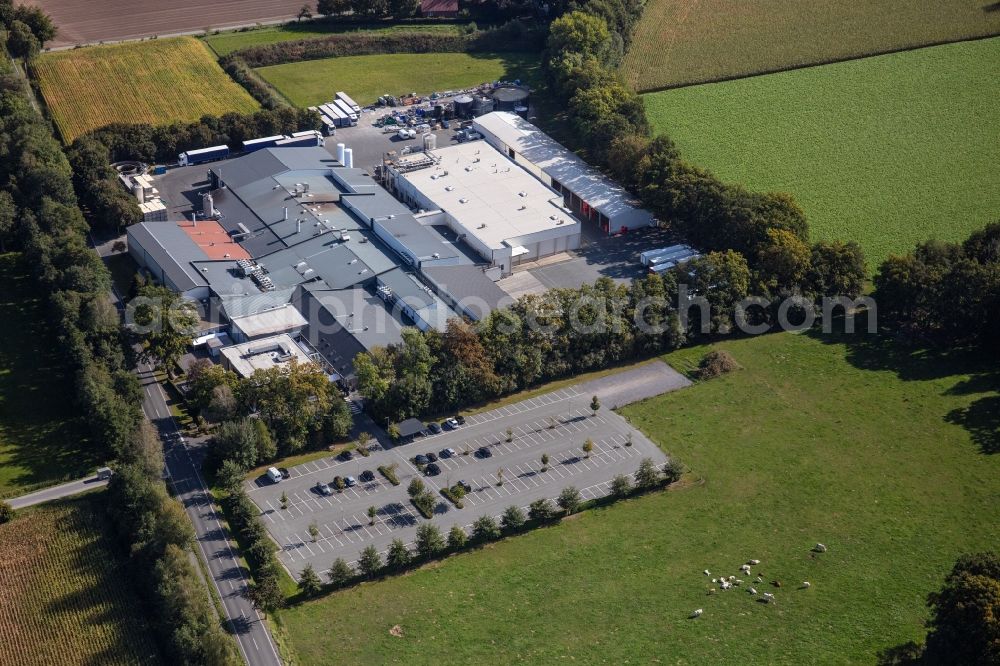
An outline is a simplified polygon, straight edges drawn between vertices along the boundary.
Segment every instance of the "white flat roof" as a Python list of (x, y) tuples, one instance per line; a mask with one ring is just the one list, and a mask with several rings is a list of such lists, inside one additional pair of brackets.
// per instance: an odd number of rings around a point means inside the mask
[[(484, 141), (472, 141), (431, 151), (440, 160), (437, 166), (405, 173), (403, 177), (440, 208), (452, 216), (467, 232), (492, 249), (504, 248), (504, 241), (564, 227), (567, 234), (579, 232), (579, 224), (562, 205), (562, 196), (551, 189)], [(398, 162), (403, 165), (407, 161), (405, 157)], [(420, 154), (412, 159), (419, 159), (424, 157)]]
[(251, 338), (283, 332), (305, 327), (308, 323), (299, 311), (290, 304), (269, 309), (243, 316), (231, 318), (231, 323), (245, 334), (246, 338)]
[(251, 376), (255, 371), (278, 367), (290, 362), (293, 358), (299, 363), (312, 363), (309, 358), (287, 334), (283, 334), (223, 348), (219, 351), (229, 363), (233, 370), (245, 378)]
[(516, 114), (499, 111), (486, 114), (474, 120), (474, 128), (485, 135), (491, 134), (536, 166), (549, 176), (561, 183), (609, 218), (641, 209), (637, 200), (623, 188), (589, 165), (571, 151)]

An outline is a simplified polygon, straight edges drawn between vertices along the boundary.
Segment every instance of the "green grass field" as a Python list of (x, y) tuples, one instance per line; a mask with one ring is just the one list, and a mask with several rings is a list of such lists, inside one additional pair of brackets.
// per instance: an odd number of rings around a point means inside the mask
[(128, 585), (120, 560), (113, 552), (111, 528), (99, 493), (34, 508), (19, 514), (14, 521), (0, 526), (0, 643), (3, 647), (2, 663), (28, 665), (75, 664), (157, 664), (161, 661), (137, 595)]
[(46, 321), (49, 314), (44, 300), (37, 292), (31, 275), (17, 253), (0, 254), (0, 282), (6, 285), (0, 300), (0, 393), (0, 498), (18, 496), (40, 487), (86, 475), (102, 462), (91, 452), (86, 427), (73, 408), (73, 379), (64, 373), (56, 339)]
[(345, 90), (360, 104), (369, 104), (385, 93), (397, 95), (413, 92), (420, 94), (466, 87), (505, 78), (531, 81), (540, 77), (540, 65), (537, 54), (504, 53), (495, 54), (440, 53), (436, 54), (397, 54), (354, 56), (307, 61), (259, 68), (257, 72), (293, 104), (302, 108), (329, 101), (334, 90)]
[[(873, 663), (877, 650), (922, 636), (926, 594), (937, 587), (959, 553), (1000, 543), (1000, 526), (994, 509), (1000, 489), (1000, 455), (983, 453), (1000, 447), (1000, 373), (974, 354), (949, 357), (905, 353), (866, 339), (782, 334), (722, 343), (745, 368), (733, 374), (627, 408), (624, 414), (690, 468), (685, 487), (586, 512), (558, 526), (542, 529), (386, 581), (366, 584), (282, 611), (279, 619), (302, 664), (322, 663), (331, 654), (358, 663), (473, 663), (485, 661), (536, 663)], [(739, 589), (707, 597), (711, 583), (701, 570), (732, 575), (750, 557), (762, 560), (757, 572), (784, 583), (781, 589), (758, 586), (776, 594), (778, 603), (767, 607)], [(665, 357), (675, 368), (692, 368), (706, 349), (692, 348)], [(809, 550), (817, 541), (827, 544), (829, 552), (814, 557)], [(705, 608), (701, 619), (687, 619), (695, 608)], [(403, 638), (388, 634), (398, 623)], [(803, 580), (812, 582), (809, 590), (796, 589)]]
[(996, 75), (1000, 61), (1000, 38), (943, 46), (746, 79), (661, 92), (644, 96), (652, 124), (676, 140), (686, 160), (713, 170), (723, 180), (739, 182), (755, 190), (790, 191), (806, 210), (814, 238), (856, 239), (865, 247), (871, 271), (890, 253), (905, 253), (917, 242), (933, 237), (956, 241), (989, 221), (1000, 219), (1000, 189), (996, 185), (996, 166), (1000, 161), (1000, 145), (995, 136), (1000, 123), (1000, 97), (996, 93)]
[(211, 51), (203, 42), (191, 37), (181, 37), (68, 50), (43, 54), (36, 59), (31, 69), (62, 139), (67, 143), (87, 132), (113, 122), (165, 124), (175, 121), (195, 121), (206, 115), (221, 115), (227, 112), (248, 113), (260, 108), (258, 103), (222, 70)]
[(762, 73), (968, 38), (1000, 34), (1000, 13), (984, 0), (822, 0), (648, 0), (621, 70), (636, 89), (645, 91)]
[(203, 37), (204, 41), (221, 57), (240, 49), (289, 41), (322, 37), (332, 34), (350, 32), (372, 32), (385, 33), (407, 31), (458, 33), (459, 25), (429, 21), (415, 21), (402, 24), (386, 25), (345, 24), (308, 22), (303, 24), (295, 23), (266, 27), (245, 31), (228, 31)]

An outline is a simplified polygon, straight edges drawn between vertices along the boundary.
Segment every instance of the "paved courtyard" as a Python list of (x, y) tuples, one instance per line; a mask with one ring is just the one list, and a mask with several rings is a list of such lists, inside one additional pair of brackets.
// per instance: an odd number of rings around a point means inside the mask
[[(525, 507), (538, 498), (555, 499), (564, 488), (574, 485), (586, 500), (606, 495), (613, 476), (634, 474), (642, 458), (651, 458), (658, 466), (668, 459), (662, 450), (605, 406), (594, 416), (588, 407), (593, 394), (606, 392), (611, 406), (623, 404), (687, 385), (688, 381), (664, 364), (654, 363), (579, 386), (569, 387), (466, 418), (466, 425), (438, 434), (419, 437), (411, 443), (346, 461), (329, 457), (289, 469), (290, 478), (274, 485), (261, 478), (246, 482), (249, 495), (259, 507), (268, 530), (280, 547), (279, 559), (295, 577), (310, 562), (319, 573), (327, 569), (338, 556), (354, 563), (362, 549), (371, 544), (384, 554), (393, 538), (412, 545), (418, 525), (424, 520), (410, 502), (406, 490), (413, 477), (421, 477), (438, 500), (432, 521), (445, 532), (456, 524), (468, 529), (480, 515), (498, 516), (510, 505)], [(359, 478), (366, 469), (376, 474), (374, 480), (322, 497), (315, 489), (317, 482), (330, 483), (335, 475)], [(453, 457), (439, 459), (440, 476), (425, 477), (411, 461), (416, 454), (437, 453), (449, 448), (456, 450)], [(463, 481), (472, 486), (460, 510), (441, 496), (438, 489)], [(377, 472), (377, 466), (396, 464), (400, 485), (393, 486)], [(595, 445), (589, 458), (580, 448), (588, 437)], [(315, 523), (320, 533), (315, 542), (309, 535), (309, 525)], [(379, 512), (373, 523), (366, 513), (372, 505)], [(288, 509), (280, 509), (281, 493), (288, 494)], [(548, 469), (542, 472), (541, 454), (549, 455)], [(493, 454), (487, 458), (476, 454), (484, 446)], [(507, 443), (507, 428), (513, 437)]]

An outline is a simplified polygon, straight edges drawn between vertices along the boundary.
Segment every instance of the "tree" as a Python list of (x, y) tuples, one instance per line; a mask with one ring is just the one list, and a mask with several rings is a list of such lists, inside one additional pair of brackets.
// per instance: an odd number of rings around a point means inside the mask
[(674, 458), (670, 458), (668, 462), (664, 464), (663, 470), (664, 480), (668, 485), (677, 482), (682, 477), (683, 471), (683, 467), (679, 461)]
[(15, 512), (11, 505), (4, 501), (0, 501), (0, 524), (2, 524), (10, 521), (14, 519)]
[(429, 558), (445, 549), (445, 540), (439, 528), (435, 525), (431, 523), (422, 523), (417, 530), (415, 543), (417, 551), (423, 558)]
[(391, 543), (387, 555), (387, 565), (393, 569), (401, 569), (408, 565), (410, 561), (410, 553), (405, 544), (400, 539), (396, 538)]
[(516, 506), (509, 506), (504, 512), (501, 517), (501, 526), (504, 530), (511, 531), (516, 531), (523, 527), (526, 521), (526, 517), (523, 510)]
[(846, 243), (838, 241), (820, 241), (812, 244), (810, 266), (807, 281), (809, 290), (815, 295), (822, 297), (845, 296), (853, 299), (861, 293), (868, 275), (863, 249), (854, 241)]
[(340, 15), (346, 13), (351, 10), (350, 0), (318, 0), (317, 5), (317, 12), (325, 16)]
[(548, 454), (542, 454), (540, 461), (542, 466), (541, 471), (543, 474), (548, 470), (548, 466), (550, 461), (550, 458)]
[(464, 547), (467, 541), (467, 535), (464, 529), (458, 525), (453, 525), (449, 531), (447, 539), (448, 547), (454, 550), (460, 549)]
[(807, 244), (793, 232), (785, 229), (770, 229), (766, 232), (767, 240), (760, 251), (756, 265), (761, 286), (772, 293), (776, 294), (802, 287), (807, 273), (810, 268), (811, 252)]
[(226, 461), (232, 461), (245, 471), (254, 467), (260, 457), (258, 450), (260, 434), (255, 423), (257, 419), (245, 418), (238, 421), (227, 421), (218, 428), (209, 448), (210, 459), (219, 466)]
[(482, 542), (498, 539), (501, 534), (500, 529), (493, 517), (487, 515), (479, 518), (473, 523), (472, 530), (472, 534), (475, 539)]
[(257, 609), (264, 613), (272, 612), (284, 606), (285, 598), (280, 588), (276, 575), (258, 575), (256, 581), (252, 581), (247, 585), (246, 597)]
[(600, 402), (597, 395), (594, 395), (590, 404), (590, 408), (594, 417), (596, 415), (601, 406)]
[(558, 506), (564, 510), (568, 516), (578, 509), (582, 500), (580, 493), (575, 487), (569, 486), (560, 493), (557, 499)]
[(388, 12), (388, 0), (350, 0), (352, 12), (357, 16), (368, 18), (379, 18), (385, 16)]
[(51, 19), (45, 11), (38, 7), (21, 5), (16, 8), (14, 15), (17, 20), (27, 25), (41, 46), (55, 37), (57, 33), (57, 29)]
[(549, 500), (545, 498), (541, 498), (532, 502), (529, 506), (529, 518), (534, 521), (541, 522), (545, 522), (552, 519), (555, 513), (554, 508)]
[(239, 464), (232, 460), (223, 461), (216, 474), (216, 478), (221, 487), (227, 492), (231, 494), (239, 491), (242, 484), (245, 471)]
[(388, 10), (392, 17), (398, 20), (401, 19), (409, 18), (415, 15), (420, 6), (419, 0), (388, 0)]
[(581, 60), (591, 58), (599, 61), (606, 55), (611, 45), (611, 37), (606, 23), (603, 19), (582, 11), (573, 11), (563, 15), (551, 23), (547, 45), (551, 56), (555, 60), (563, 57), (569, 53), (578, 54)]
[(412, 498), (416, 497), (425, 491), (425, 485), (419, 477), (415, 477), (409, 484), (407, 489), (408, 495)]
[(288, 507), (289, 499), (286, 492), (283, 491), (280, 498), (280, 504), (282, 510), (287, 510)]
[(342, 558), (338, 557), (331, 566), (327, 574), (331, 584), (336, 587), (342, 587), (349, 581), (354, 574), (353, 570), (347, 562)]
[(126, 313), (126, 320), (130, 328), (144, 344), (139, 356), (145, 361), (155, 361), (172, 376), (176, 362), (186, 350), (199, 319), (194, 304), (168, 288), (154, 285), (146, 285), (141, 290), (138, 298), (129, 303)]
[(367, 514), (370, 520), (370, 525), (374, 525), (376, 518), (378, 514), (378, 509), (374, 506), (370, 506), (367, 510)]
[(591, 454), (594, 449), (594, 442), (589, 438), (586, 439), (581, 448), (585, 454), (585, 458), (589, 458)]
[(361, 431), (358, 435), (356, 441), (358, 448), (363, 448), (373, 439), (371, 434), (366, 431)]
[(7, 41), (7, 45), (9, 50), (13, 56), (30, 60), (36, 57), (41, 49), (41, 45), (38, 40), (32, 32), (29, 26), (21, 21), (15, 19), (8, 28)]
[(313, 543), (316, 542), (320, 533), (319, 529), (315, 521), (309, 524), (308, 528), (308, 532), (310, 536)]
[(361, 552), (358, 562), (358, 567), (362, 574), (369, 578), (373, 578), (382, 568), (382, 560), (380, 555), (374, 546), (369, 545)]
[(635, 481), (637, 486), (641, 489), (646, 490), (654, 487), (660, 482), (660, 476), (653, 462), (650, 458), (645, 458), (640, 461), (638, 469), (635, 474)]
[(6, 252), (6, 243), (13, 238), (17, 219), (18, 218), (16, 205), (10, 192), (4, 190), (0, 190), (0, 252)]
[(513, 430), (509, 427), (508, 427), (505, 432), (506, 438), (506, 442), (508, 443), (512, 442), (513, 436)]
[(298, 585), (299, 590), (308, 597), (316, 596), (321, 590), (322, 586), (321, 580), (314, 570), (312, 564), (307, 564), (302, 571)]
[(399, 442), (401, 435), (401, 431), (396, 423), (391, 423), (387, 429), (387, 433), (393, 442)]
[(630, 480), (624, 475), (618, 474), (612, 480), (610, 488), (611, 495), (619, 499), (628, 496), (632, 489)]
[(931, 609), (925, 655), (929, 663), (947, 663), (977, 665), (1000, 664), (1000, 558), (994, 551), (960, 556), (940, 591), (929, 595), (928, 604)]
[(299, 11), (297, 15), (297, 20), (300, 21), (303, 19), (312, 19), (312, 12), (308, 4), (303, 4)]

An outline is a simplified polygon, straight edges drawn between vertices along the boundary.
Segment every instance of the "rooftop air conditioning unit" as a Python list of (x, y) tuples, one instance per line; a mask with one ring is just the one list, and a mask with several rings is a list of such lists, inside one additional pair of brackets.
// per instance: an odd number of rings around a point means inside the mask
[(464, 203), (468, 203), (468, 199), (466, 198), (461, 198), (460, 200), (459, 198), (459, 203), (466, 204)]

